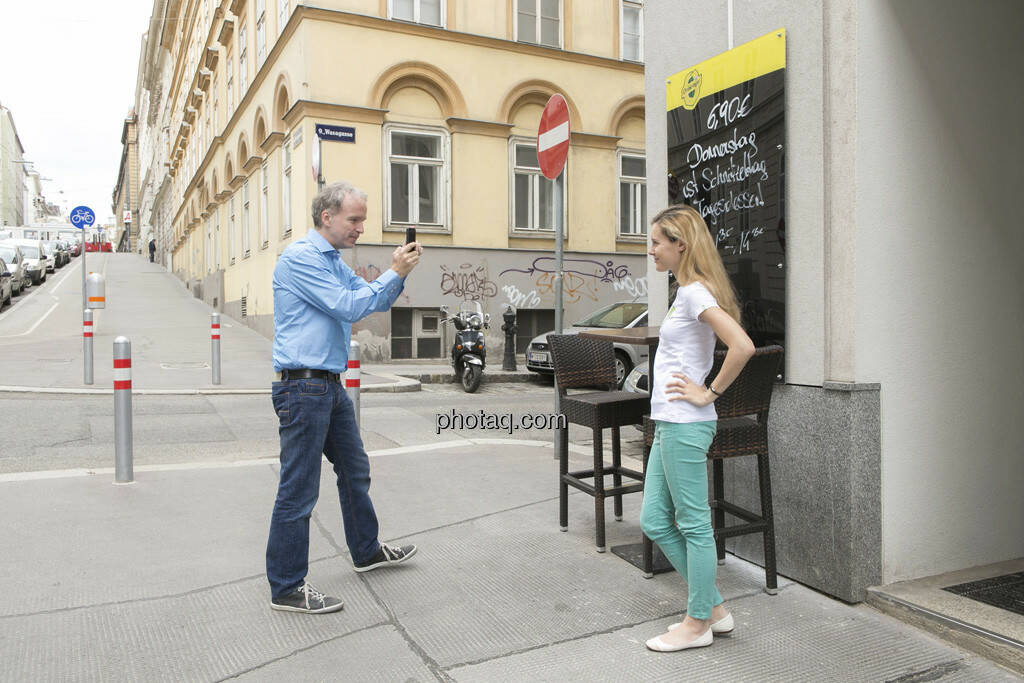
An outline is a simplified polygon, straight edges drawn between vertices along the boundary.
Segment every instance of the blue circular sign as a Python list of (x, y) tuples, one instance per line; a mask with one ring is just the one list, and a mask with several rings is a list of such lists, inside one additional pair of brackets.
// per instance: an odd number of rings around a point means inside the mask
[(77, 229), (83, 229), (94, 224), (95, 220), (95, 214), (88, 206), (77, 206), (70, 212), (70, 221)]

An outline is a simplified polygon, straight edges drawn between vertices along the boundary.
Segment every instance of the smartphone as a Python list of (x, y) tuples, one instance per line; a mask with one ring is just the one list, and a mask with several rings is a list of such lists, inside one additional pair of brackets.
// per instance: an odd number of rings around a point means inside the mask
[(405, 233), (405, 244), (409, 244), (416, 241), (416, 229), (413, 227), (407, 227)]

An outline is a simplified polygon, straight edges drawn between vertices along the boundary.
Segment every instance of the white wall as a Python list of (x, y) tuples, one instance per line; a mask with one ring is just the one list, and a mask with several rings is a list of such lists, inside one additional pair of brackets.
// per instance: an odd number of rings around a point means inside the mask
[(882, 382), (883, 577), (886, 581), (928, 575), (1024, 555), (1024, 328), (1021, 212), (1024, 97), (1020, 85), (1024, 80), (1024, 5), (1016, 1), (858, 0), (856, 189), (858, 213), (857, 254), (857, 375), (859, 380)]

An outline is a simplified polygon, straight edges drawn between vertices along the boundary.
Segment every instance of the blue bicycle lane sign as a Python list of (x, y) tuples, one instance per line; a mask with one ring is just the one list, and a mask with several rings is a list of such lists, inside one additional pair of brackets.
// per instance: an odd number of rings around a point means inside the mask
[(95, 220), (95, 214), (88, 206), (77, 206), (70, 212), (70, 221), (76, 228), (81, 230), (94, 224)]

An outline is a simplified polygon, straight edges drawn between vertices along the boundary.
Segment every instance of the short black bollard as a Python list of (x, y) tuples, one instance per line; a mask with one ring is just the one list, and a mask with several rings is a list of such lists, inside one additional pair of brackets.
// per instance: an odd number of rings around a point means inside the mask
[(501, 328), (505, 333), (505, 346), (502, 369), (508, 371), (517, 371), (515, 356), (515, 336), (517, 331), (516, 318), (516, 308), (511, 304), (505, 304), (506, 309), (503, 315), (504, 323)]

